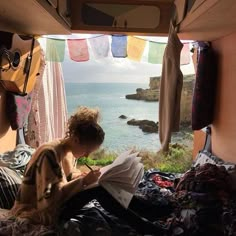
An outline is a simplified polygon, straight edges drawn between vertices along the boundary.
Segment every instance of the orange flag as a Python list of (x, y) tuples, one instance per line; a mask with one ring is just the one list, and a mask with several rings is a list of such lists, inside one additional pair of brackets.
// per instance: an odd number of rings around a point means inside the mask
[(143, 54), (144, 49), (146, 44), (146, 40), (141, 39), (134, 37), (130, 36), (128, 37), (128, 41), (127, 50), (128, 58), (135, 61), (140, 61)]

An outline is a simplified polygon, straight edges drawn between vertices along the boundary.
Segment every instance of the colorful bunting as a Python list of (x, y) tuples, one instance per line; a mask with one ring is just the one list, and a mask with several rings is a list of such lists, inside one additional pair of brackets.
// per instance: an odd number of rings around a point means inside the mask
[(58, 62), (62, 62), (64, 61), (65, 49), (65, 40), (53, 39), (51, 39), (47, 38), (46, 43), (46, 56), (45, 60), (47, 61)]
[(130, 36), (128, 36), (128, 43), (127, 50), (128, 58), (132, 60), (139, 61), (140, 61), (146, 44), (146, 42), (145, 40)]
[(180, 64), (183, 65), (190, 64), (190, 47), (189, 43), (184, 43), (184, 45), (181, 52), (180, 60)]
[(113, 56), (113, 57), (118, 58), (123, 58), (127, 57), (127, 36), (112, 35), (111, 51)]
[(89, 42), (95, 58), (96, 59), (107, 57), (110, 49), (109, 44), (109, 39), (107, 35), (103, 35), (105, 36), (100, 36), (88, 39)]
[(89, 56), (88, 47), (86, 39), (68, 39), (67, 41), (68, 45), (69, 53), (71, 60), (78, 62), (87, 61), (89, 60)]
[[(89, 59), (89, 53), (88, 46), (87, 42), (89, 42), (94, 55), (95, 59), (103, 58), (108, 56), (110, 48), (109, 37), (108, 35), (103, 35), (92, 38), (86, 39), (67, 39), (67, 42), (69, 51), (69, 55), (71, 59), (77, 62), (88, 61)], [(143, 54), (147, 40), (131, 36), (127, 36), (113, 35), (111, 43), (111, 52), (114, 58), (124, 58), (128, 56), (129, 59), (136, 61), (140, 61), (143, 55)], [(61, 62), (64, 60), (65, 48), (65, 40), (57, 39), (51, 39), (47, 38), (46, 43), (46, 61)], [(158, 42), (149, 41), (148, 54), (148, 62), (155, 64), (162, 64), (163, 57), (165, 49), (167, 44)], [(190, 55), (190, 44), (185, 42), (181, 52), (180, 64), (183, 65), (189, 64), (191, 60)]]
[(150, 40), (149, 44), (148, 61), (149, 63), (158, 64), (162, 64), (164, 52), (167, 44), (166, 43), (162, 43), (152, 42)]

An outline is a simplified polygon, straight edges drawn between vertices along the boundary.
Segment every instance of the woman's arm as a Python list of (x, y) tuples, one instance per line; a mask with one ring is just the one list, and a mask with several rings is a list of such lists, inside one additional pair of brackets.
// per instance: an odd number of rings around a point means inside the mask
[(97, 181), (99, 176), (101, 175), (100, 170), (95, 170), (90, 172), (86, 175), (86, 176), (78, 178), (75, 179), (66, 183), (62, 183), (60, 186), (60, 190), (62, 195), (63, 202), (67, 201), (70, 198), (75, 195), (89, 185)]
[(72, 180), (83, 176), (83, 174), (80, 170), (76, 168), (76, 161), (74, 157), (72, 156), (74, 155), (68, 155), (63, 159), (62, 163), (64, 172), (65, 172), (66, 177), (68, 181), (71, 181)]
[(83, 190), (85, 186), (89, 185), (97, 181), (97, 180), (100, 175), (100, 171), (96, 170), (89, 172), (86, 176), (75, 179), (69, 182), (66, 180), (66, 176), (57, 160), (57, 157), (53, 151), (47, 151), (41, 155), (39, 162), (37, 162), (36, 178), (37, 196), (37, 209), (47, 209), (45, 208), (55, 209), (62, 204), (67, 200), (79, 192)]

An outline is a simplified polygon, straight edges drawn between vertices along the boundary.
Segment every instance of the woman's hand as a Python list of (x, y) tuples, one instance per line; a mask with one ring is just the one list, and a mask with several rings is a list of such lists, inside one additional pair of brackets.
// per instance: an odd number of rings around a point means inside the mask
[(87, 186), (97, 181), (99, 177), (101, 174), (100, 170), (98, 169), (99, 170), (94, 170), (89, 172), (86, 176), (83, 177), (83, 183), (86, 187)]

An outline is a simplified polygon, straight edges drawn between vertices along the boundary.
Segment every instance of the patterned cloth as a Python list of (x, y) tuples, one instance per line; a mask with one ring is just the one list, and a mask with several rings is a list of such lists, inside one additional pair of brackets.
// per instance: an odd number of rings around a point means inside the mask
[(15, 199), (16, 196), (21, 183), (21, 179), (17, 174), (16, 172), (12, 170), (7, 167), (0, 167), (0, 208), (9, 209), (13, 206)]
[(6, 95), (6, 114), (10, 123), (12, 129), (15, 130), (22, 128), (26, 125), (28, 120), (28, 116), (30, 112), (31, 108), (32, 96), (32, 92), (24, 96), (16, 95), (13, 94), (9, 92), (7, 92)]
[(62, 69), (61, 64), (56, 62), (49, 62), (45, 63), (43, 55), (42, 56), (40, 72), (40, 77), (38, 77), (34, 90), (33, 89), (32, 107), (31, 111), (29, 115), (28, 134), (28, 144), (33, 147), (36, 148), (44, 143), (60, 138), (64, 137), (66, 129), (67, 117), (67, 107), (65, 99), (65, 90)]

